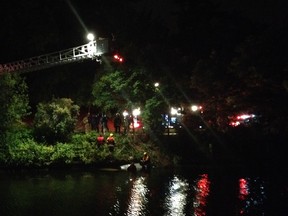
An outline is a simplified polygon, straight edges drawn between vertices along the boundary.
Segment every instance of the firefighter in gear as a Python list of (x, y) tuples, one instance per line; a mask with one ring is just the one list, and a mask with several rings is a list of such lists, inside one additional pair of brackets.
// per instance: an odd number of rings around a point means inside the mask
[(115, 140), (113, 134), (111, 133), (107, 139), (106, 141), (108, 145), (109, 151), (112, 152), (114, 151), (115, 144)]
[(149, 171), (151, 167), (151, 163), (150, 156), (146, 153), (148, 152), (144, 152), (143, 156), (140, 162), (141, 167), (142, 165), (142, 170), (147, 171)]

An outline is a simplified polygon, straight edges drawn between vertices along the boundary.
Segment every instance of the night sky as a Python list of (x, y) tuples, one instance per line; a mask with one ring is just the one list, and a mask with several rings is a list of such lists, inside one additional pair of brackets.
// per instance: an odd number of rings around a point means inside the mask
[(47, 53), (80, 45), (86, 43), (86, 32), (91, 31), (100, 37), (109, 37), (113, 34), (117, 38), (120, 47), (127, 46), (126, 41), (133, 41), (141, 49), (149, 43), (155, 43), (176, 46), (179, 42), (179, 49), (187, 49), (197, 55), (205, 55), (213, 49), (234, 49), (234, 44), (240, 42), (250, 35), (260, 34), (272, 28), (281, 28), (287, 24), (287, 1), (265, 0), (261, 1), (239, 0), (234, 1), (224, 0), (203, 1), (197, 0), (157, 0), (127, 0), (121, 1), (111, 0), (99, 1), (47, 0), (39, 1), (4, 0), (0, 2), (1, 9), (0, 20), (1, 26), (0, 45), (1, 43), (0, 64), (20, 59)]
[[(259, 57), (256, 61), (262, 61), (266, 64), (263, 68), (272, 67), (269, 76), (278, 76), (279, 80), (287, 67), (287, 54), (288, 46), (287, 37), (288, 19), (287, 15), (288, 1), (282, 0), (197, 0), (101, 0), (87, 0), (83, 1), (77, 0), (32, 0), (28, 1), (14, 0), (2, 0), (0, 4), (1, 9), (0, 18), (1, 27), (0, 42), (0, 64), (58, 51), (87, 43), (86, 34), (91, 31), (98, 37), (104, 37), (110, 40), (115, 39), (111, 49), (118, 51), (125, 56), (127, 64), (138, 65), (141, 58), (140, 66), (148, 68), (150, 72), (156, 76), (168, 75), (172, 77), (176, 74), (177, 79), (187, 79), (191, 74), (192, 69), (202, 59), (208, 59), (216, 53), (219, 60), (222, 64), (227, 66), (240, 51), (251, 41), (255, 41), (255, 56)], [(84, 73), (83, 70), (95, 72), (97, 66), (80, 64), (76, 66), (54, 67), (51, 72), (78, 69), (85, 80), (94, 80), (90, 73)], [(48, 78), (44, 78), (49, 83), (55, 82), (48, 72), (34, 77), (38, 85), (40, 78), (46, 74)], [(62, 77), (58, 78), (59, 82), (63, 79), (61, 88), (65, 89), (65, 81), (72, 87), (76, 84)], [(79, 74), (71, 74), (71, 79), (79, 79)], [(36, 91), (38, 87), (34, 85), (31, 91)], [(257, 40), (262, 43), (258, 47)], [(275, 72), (275, 67), (281, 74)], [(136, 62), (135, 56), (139, 57)]]

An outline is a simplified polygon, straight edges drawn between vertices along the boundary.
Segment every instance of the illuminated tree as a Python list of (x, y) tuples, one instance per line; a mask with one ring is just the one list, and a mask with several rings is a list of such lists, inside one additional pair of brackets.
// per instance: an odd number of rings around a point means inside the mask
[(4, 131), (21, 122), (22, 118), (29, 114), (29, 100), (27, 92), (28, 91), (27, 86), (24, 80), (19, 75), (7, 73), (0, 76), (0, 102), (1, 106), (0, 107), (0, 125), (1, 135), (3, 131)]
[(70, 136), (74, 131), (78, 116), (79, 112), (79, 106), (74, 104), (71, 99), (63, 98), (58, 99), (54, 99), (50, 102), (46, 103), (39, 103), (37, 107), (37, 111), (35, 115), (34, 125), (35, 129), (35, 134), (37, 139), (42, 142), (52, 143), (53, 144), (57, 142), (63, 142), (69, 140)]
[(0, 76), (0, 136), (0, 160), (2, 160), (7, 153), (8, 146), (13, 144), (11, 135), (16, 137), (16, 130), (22, 127), (22, 119), (29, 114), (29, 101), (27, 93), (27, 86), (24, 80), (19, 75), (7, 73)]
[(161, 111), (160, 107), (162, 107), (162, 112), (163, 110), (164, 98), (160, 96), (159, 92), (155, 91), (154, 83), (149, 78), (149, 76), (145, 73), (144, 69), (133, 69), (135, 70), (123, 71), (116, 71), (108, 72), (104, 74), (94, 83), (93, 88), (92, 94), (94, 98), (93, 101), (93, 105), (105, 112), (114, 112), (118, 111), (127, 110), (132, 111), (132, 107), (141, 107), (141, 115), (147, 127), (156, 128), (154, 127), (162, 124), (159, 121), (159, 117), (161, 117)]

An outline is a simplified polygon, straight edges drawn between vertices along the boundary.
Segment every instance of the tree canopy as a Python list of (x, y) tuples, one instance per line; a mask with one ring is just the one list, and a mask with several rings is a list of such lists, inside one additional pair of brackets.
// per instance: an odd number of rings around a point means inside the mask
[[(123, 77), (120, 71), (114, 73), (117, 67), (111, 70), (113, 74), (101, 76), (102, 67), (110, 66), (109, 54), (120, 52), (125, 58), (125, 72), (138, 67), (149, 81), (160, 81), (166, 88), (165, 97), (169, 98), (168, 104), (172, 103), (202, 101), (213, 114), (226, 116), (232, 112), (251, 111), (260, 113), (272, 119), (276, 118), (280, 113), (287, 117), (287, 94), (287, 18), (286, 11), (288, 7), (287, 2), (282, 0), (273, 1), (267, 0), (261, 2), (217, 0), (194, 1), (186, 0), (181, 1), (165, 0), (156, 1), (150, 0), (127, 1), (123, 2), (114, 0), (89, 2), (84, 4), (76, 1), (61, 1), (56, 5), (51, 1), (47, 0), (40, 3), (36, 1), (31, 1), (15, 12), (13, 17), (2, 14), (8, 34), (12, 39), (8, 42), (2, 33), (1, 38), (5, 45), (3, 49), (10, 49), (11, 57), (16, 58), (41, 53), (46, 53), (55, 46), (55, 50), (82, 44), (83, 40), (82, 30), (96, 29), (98, 36), (110, 38), (110, 52), (101, 65), (94, 62), (94, 66), (83, 62), (78, 68), (74, 65), (68, 69), (54, 68), (50, 72), (37, 75), (27, 75), (30, 92), (30, 98), (38, 102), (46, 98), (57, 97), (68, 97), (82, 105), (89, 104), (92, 96), (90, 94), (94, 80), (99, 82), (93, 89), (93, 97), (100, 100), (93, 100), (94, 104), (105, 109), (115, 109), (125, 102), (130, 101), (136, 101), (136, 97), (147, 97), (142, 95), (147, 89), (142, 82), (147, 82), (141, 78), (128, 82), (129, 76), (134, 73), (129, 73)], [(15, 29), (16, 25), (22, 25), (20, 31), (24, 36), (16, 40)], [(109, 83), (111, 79), (115, 80), (114, 84)], [(63, 20), (62, 12), (67, 15)], [(2, 59), (10, 59), (6, 55)], [(102, 101), (107, 101), (104, 107)], [(11, 3), (5, 2), (6, 7)], [(27, 43), (29, 47), (29, 53), (27, 49)]]
[(0, 110), (0, 123), (1, 121), (0, 128), (1, 134), (12, 127), (20, 123), (21, 123), (22, 119), (29, 114), (29, 99), (27, 90), (27, 85), (24, 79), (22, 79), (19, 75), (15, 74), (5, 74), (0, 76), (0, 105), (1, 103)]

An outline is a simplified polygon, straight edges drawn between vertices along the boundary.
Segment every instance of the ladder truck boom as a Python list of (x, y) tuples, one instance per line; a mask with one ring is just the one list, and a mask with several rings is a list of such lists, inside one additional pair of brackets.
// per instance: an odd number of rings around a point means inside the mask
[(88, 59), (99, 61), (99, 57), (103, 54), (108, 53), (108, 40), (104, 38), (99, 38), (101, 39), (91, 41), (88, 43), (83, 45), (52, 53), (21, 60), (3, 64), (0, 64), (0, 75), (7, 73), (25, 73), (40, 70), (51, 67), (57, 65), (66, 64)]

